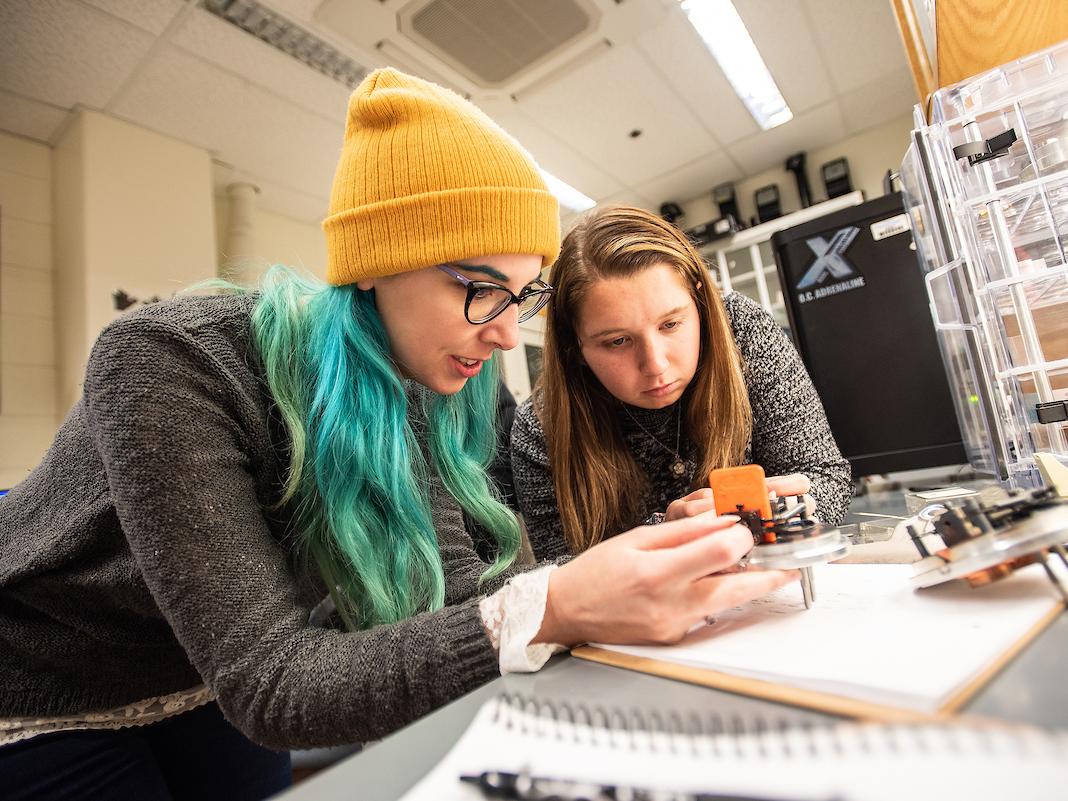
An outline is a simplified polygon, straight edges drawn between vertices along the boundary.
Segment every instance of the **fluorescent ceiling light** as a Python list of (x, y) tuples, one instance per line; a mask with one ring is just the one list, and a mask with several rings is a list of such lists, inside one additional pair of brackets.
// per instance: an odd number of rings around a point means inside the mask
[(575, 212), (582, 212), (594, 207), (596, 202), (576, 189), (544, 170), (539, 168), (541, 174), (547, 185), (549, 190), (557, 199), (561, 205)]
[(681, 0), (681, 7), (722, 69), (733, 88), (762, 129), (767, 130), (792, 120), (793, 115), (770, 73), (731, 0)]

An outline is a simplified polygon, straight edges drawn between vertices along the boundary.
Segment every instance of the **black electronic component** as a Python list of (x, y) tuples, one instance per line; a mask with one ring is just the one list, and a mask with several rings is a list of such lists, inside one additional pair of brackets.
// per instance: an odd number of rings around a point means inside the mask
[(739, 214), (735, 192), (733, 184), (728, 182), (715, 186), (712, 191), (713, 200), (719, 209), (720, 217), (724, 219), (730, 217), (737, 221)]
[(677, 220), (681, 219), (684, 215), (682, 208), (675, 202), (669, 201), (661, 204), (659, 211), (662, 218), (671, 224), (675, 224)]
[(1068, 420), (1068, 401), (1052, 401), (1054, 402), (1038, 403), (1035, 406), (1038, 422), (1044, 424), (1051, 424)]
[(800, 201), (802, 208), (808, 208), (811, 204), (811, 192), (806, 170), (806, 152), (799, 152), (787, 158), (784, 167), (793, 174), (796, 182)]
[(847, 194), (853, 190), (847, 158), (842, 157), (828, 162), (821, 166), (821, 174), (828, 198), (832, 198)]
[(729, 216), (686, 229), (684, 232), (696, 247), (701, 247), (721, 238), (728, 236), (741, 229), (733, 217)]
[(958, 159), (967, 158), (968, 163), (972, 165), (1000, 157), (1007, 154), (1009, 149), (1018, 139), (1015, 129), (1010, 128), (1002, 133), (983, 141), (964, 143), (953, 148), (954, 157)]
[(757, 210), (759, 221), (762, 223), (782, 216), (780, 192), (776, 183), (759, 188), (754, 194), (754, 199)]

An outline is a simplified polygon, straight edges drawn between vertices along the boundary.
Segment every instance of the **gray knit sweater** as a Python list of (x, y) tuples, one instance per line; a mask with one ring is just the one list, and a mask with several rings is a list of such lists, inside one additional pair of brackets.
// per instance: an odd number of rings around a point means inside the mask
[(448, 607), (391, 625), (355, 633), (308, 626), (309, 612), (326, 592), (316, 578), (295, 569), (286, 515), (265, 513), (277, 499), (285, 467), (281, 432), (263, 378), (250, 354), (249, 325), (252, 297), (206, 297), (154, 304), (120, 318), (100, 335), (89, 359), (84, 391), (40, 465), (0, 503), (0, 717), (60, 715), (109, 708), (207, 683), (227, 718), (253, 740), (273, 748), (308, 747), (375, 739), (498, 675), (497, 657), (481, 624), (477, 595), (497, 589), (508, 576), (478, 587), (485, 564), (476, 557), (458, 508), (435, 477), (428, 489), (445, 569)]
[[(733, 291), (723, 299), (743, 362), (743, 371), (753, 415), (753, 431), (745, 461), (762, 465), (769, 476), (799, 472), (809, 476), (819, 519), (833, 524), (841, 521), (851, 497), (850, 464), (842, 457), (829, 428), (821, 402), (796, 351), (773, 319), (755, 302)], [(678, 403), (663, 410), (646, 410), (620, 403), (617, 420), (628, 448), (648, 478), (642, 515), (630, 523), (630, 527), (639, 525), (696, 486), (708, 486), (704, 478), (696, 479), (696, 447), (683, 431), (678, 448), (688, 470), (678, 479), (670, 471), (678, 428)], [(512, 431), (512, 455), (515, 490), (536, 559), (554, 558), (568, 553), (557, 508), (544, 434), (535, 410), (537, 394), (518, 407)]]

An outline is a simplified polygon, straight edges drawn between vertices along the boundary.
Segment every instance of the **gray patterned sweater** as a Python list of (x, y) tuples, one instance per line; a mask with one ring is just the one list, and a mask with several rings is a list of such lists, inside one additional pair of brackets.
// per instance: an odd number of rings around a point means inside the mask
[(82, 400), (72, 410), (40, 465), (0, 503), (0, 717), (61, 715), (109, 708), (207, 683), (226, 717), (254, 741), (279, 749), (373, 740), (500, 674), (496, 656), (482, 625), (476, 597), (501, 585), (508, 575), (480, 587), (477, 582), (486, 565), (477, 558), (457, 507), (435, 477), (427, 489), (446, 573), (446, 609), (357, 633), (309, 626), (309, 612), (326, 592), (316, 578), (296, 570), (285, 515), (264, 513), (276, 501), (286, 462), (265, 383), (250, 354), (249, 325), (252, 297), (210, 297), (154, 304), (117, 320), (97, 339), (89, 361)]
[[(743, 361), (743, 370), (753, 414), (753, 431), (745, 461), (762, 465), (769, 476), (801, 472), (810, 478), (818, 517), (827, 523), (839, 523), (851, 498), (850, 464), (842, 457), (830, 431), (821, 402), (795, 349), (772, 318), (755, 302), (735, 292), (724, 295), (724, 302)], [(544, 434), (534, 408), (538, 398), (534, 395), (518, 408), (512, 431), (512, 461), (517, 500), (524, 517), (536, 559), (556, 558), (568, 553), (556, 504)], [(640, 525), (674, 500), (688, 493), (695, 486), (696, 446), (683, 435), (679, 448), (687, 472), (677, 479), (670, 471), (677, 431), (677, 404), (662, 410), (646, 410), (620, 403), (618, 421), (628, 448), (649, 479), (641, 517), (631, 522), (631, 526)]]

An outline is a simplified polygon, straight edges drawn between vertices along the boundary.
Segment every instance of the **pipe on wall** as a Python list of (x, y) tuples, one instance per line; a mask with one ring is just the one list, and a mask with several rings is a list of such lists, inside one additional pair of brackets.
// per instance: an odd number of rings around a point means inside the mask
[(228, 185), (226, 189), (229, 202), (229, 217), (226, 236), (224, 275), (236, 283), (248, 286), (256, 281), (258, 272), (255, 268), (256, 250), (256, 197), (259, 193), (259, 188), (253, 184), (245, 182), (236, 182)]

